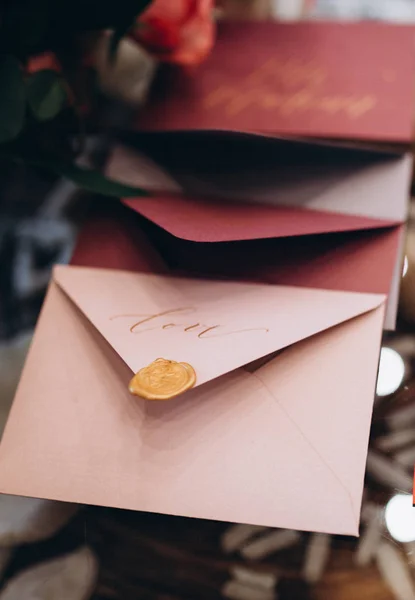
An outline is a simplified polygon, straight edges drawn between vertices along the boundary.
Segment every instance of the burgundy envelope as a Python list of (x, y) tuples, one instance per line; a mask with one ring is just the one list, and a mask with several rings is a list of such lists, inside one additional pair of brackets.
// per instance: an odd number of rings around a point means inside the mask
[(368, 23), (307, 23), (285, 24), (270, 22), (220, 23), (216, 44), (209, 58), (197, 69), (189, 71), (167, 68), (161, 70), (147, 105), (138, 117), (137, 128), (147, 131), (171, 131), (198, 130), (248, 132), (266, 135), (282, 135), (408, 143), (412, 136), (414, 96), (414, 27)]
[[(234, 242), (191, 242), (177, 238), (130, 209), (139, 209), (139, 200), (130, 200), (129, 207), (120, 205), (113, 201), (109, 203), (105, 210), (100, 206), (97, 214), (93, 215), (80, 234), (72, 261), (73, 265), (122, 269), (132, 271), (164, 273), (168, 271), (178, 274), (248, 281), (326, 289), (373, 293), (389, 293), (396, 266), (403, 226), (397, 225), (339, 233), (275, 238)], [(394, 305), (389, 322), (389, 327), (393, 326)]]
[(73, 265), (141, 272), (146, 273), (166, 273), (170, 269), (148, 235), (146, 221), (114, 199), (103, 200), (98, 205), (92, 206), (87, 219), (79, 234), (71, 261)]
[[(402, 225), (405, 220), (411, 172), (411, 159), (407, 156), (369, 152), (282, 140), (263, 141), (256, 147), (250, 139), (244, 148), (243, 139), (233, 146), (234, 141), (208, 139), (192, 151), (192, 142), (186, 137), (178, 150), (165, 136), (162, 144), (146, 145), (145, 150), (157, 163), (142, 162), (142, 155), (125, 147), (117, 148), (109, 162), (108, 175), (129, 184), (151, 187), (156, 191), (152, 196), (125, 200), (124, 204), (141, 217), (134, 225), (140, 232), (144, 229), (169, 269), (177, 273), (325, 289), (387, 294), (389, 298), (385, 327), (393, 329), (396, 317), (398, 291), (402, 265)], [(158, 170), (160, 163), (165, 170), (164, 175)]]

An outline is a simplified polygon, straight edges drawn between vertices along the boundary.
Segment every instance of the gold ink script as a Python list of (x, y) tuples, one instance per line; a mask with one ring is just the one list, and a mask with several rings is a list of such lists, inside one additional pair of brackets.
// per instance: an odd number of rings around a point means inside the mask
[(109, 320), (122, 319), (140, 319), (132, 324), (129, 329), (132, 334), (139, 334), (154, 330), (168, 330), (172, 328), (180, 328), (187, 333), (194, 334), (200, 339), (207, 339), (221, 337), (255, 331), (268, 333), (270, 329), (264, 328), (248, 328), (244, 329), (227, 331), (225, 327), (219, 324), (215, 324), (211, 325), (198, 322), (179, 322), (175, 320), (179, 316), (193, 314), (196, 310), (193, 306), (166, 310), (155, 314), (125, 314), (112, 316)]
[(228, 83), (220, 84), (207, 95), (204, 101), (205, 110), (213, 110), (219, 107), (223, 108), (228, 117), (234, 117), (246, 110), (253, 109), (278, 112), (283, 116), (293, 115), (310, 111), (318, 111), (331, 116), (342, 114), (352, 120), (358, 119), (373, 110), (378, 103), (377, 97), (370, 93), (353, 94), (349, 95), (339, 94), (335, 95), (326, 93), (323, 86), (327, 80), (328, 76), (326, 71), (313, 63), (302, 63), (290, 60), (286, 62), (271, 59), (252, 72), (235, 86)]

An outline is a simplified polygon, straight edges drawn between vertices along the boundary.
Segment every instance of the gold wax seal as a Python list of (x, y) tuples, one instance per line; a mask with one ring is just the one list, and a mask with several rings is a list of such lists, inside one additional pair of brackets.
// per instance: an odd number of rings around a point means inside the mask
[(168, 400), (180, 394), (193, 387), (196, 382), (196, 373), (192, 366), (186, 363), (159, 358), (146, 367), (142, 368), (131, 380), (129, 386), (129, 390), (132, 394), (148, 400)]

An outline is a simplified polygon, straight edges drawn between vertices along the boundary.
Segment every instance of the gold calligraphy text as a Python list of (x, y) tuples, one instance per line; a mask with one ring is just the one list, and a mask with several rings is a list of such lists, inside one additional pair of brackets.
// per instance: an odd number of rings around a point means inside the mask
[[(194, 334), (200, 339), (204, 339), (221, 337), (243, 333), (257, 331), (261, 331), (266, 333), (270, 330), (266, 328), (250, 328), (227, 331), (226, 327), (219, 324), (205, 324), (198, 322), (182, 322), (180, 317), (194, 313), (196, 309), (192, 307), (179, 308), (167, 310), (156, 314), (129, 314), (117, 315), (110, 317), (110, 320), (121, 319), (139, 319), (132, 324), (129, 329), (132, 334), (139, 334), (154, 330), (168, 330), (172, 328), (181, 328), (185, 333)], [(172, 318), (179, 317), (180, 321), (172, 320)]]
[(327, 74), (325, 70), (311, 62), (305, 64), (291, 60), (285, 62), (271, 59), (252, 72), (243, 80), (238, 82), (235, 86), (228, 82), (220, 84), (209, 93), (205, 99), (204, 104), (206, 109), (211, 110), (222, 106), (229, 117), (233, 117), (249, 109), (259, 109), (267, 111), (278, 111), (283, 117), (308, 111), (320, 111), (331, 116), (342, 114), (351, 119), (358, 119), (374, 109), (378, 101), (376, 96), (371, 93), (343, 94), (328, 94), (323, 86), (327, 79)]

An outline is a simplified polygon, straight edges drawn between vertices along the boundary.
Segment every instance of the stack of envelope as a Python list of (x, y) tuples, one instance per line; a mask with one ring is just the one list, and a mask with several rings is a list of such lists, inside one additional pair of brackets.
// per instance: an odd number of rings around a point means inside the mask
[[(151, 196), (97, 203), (79, 238), (71, 266), (56, 266), (0, 448), (0, 492), (184, 516), (306, 530), (357, 535), (372, 409), (383, 328), (394, 328), (403, 255), (404, 226), (412, 169), (411, 157), (403, 152), (358, 149), (342, 145), (246, 134), (207, 132), (129, 136), (114, 150), (107, 173), (121, 181), (153, 190)], [(132, 376), (159, 358), (190, 364), (196, 375), (195, 387), (167, 401), (145, 400), (129, 393)]]

